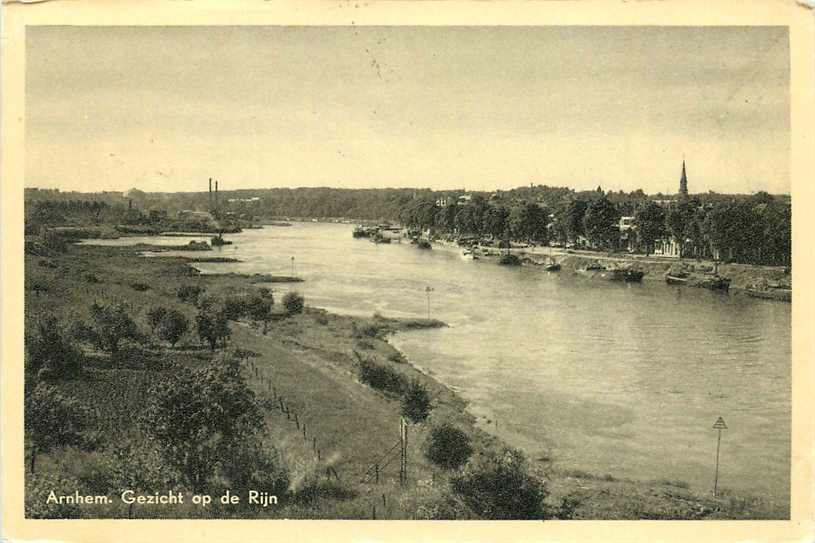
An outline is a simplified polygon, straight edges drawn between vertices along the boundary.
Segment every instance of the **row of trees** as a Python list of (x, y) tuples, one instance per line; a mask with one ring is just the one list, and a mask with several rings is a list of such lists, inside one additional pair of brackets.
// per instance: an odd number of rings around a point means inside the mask
[[(514, 200), (504, 197), (488, 199), (475, 194), (467, 204), (453, 200), (442, 206), (430, 198), (410, 200), (400, 212), (400, 221), (409, 227), (467, 236), (491, 236), (497, 239), (580, 245), (584, 243), (591, 247), (606, 250), (628, 249), (650, 254), (658, 241), (671, 238), (679, 244), (680, 256), (718, 258), (730, 261), (754, 264), (789, 265), (791, 258), (791, 210), (789, 204), (766, 193), (759, 193), (750, 197), (729, 200), (719, 199), (706, 203), (697, 197), (676, 199), (666, 205), (643, 197), (637, 200), (626, 199), (615, 204), (612, 198), (599, 191), (585, 194), (578, 198), (566, 198), (549, 207), (533, 201)], [(620, 218), (627, 213), (633, 214), (633, 223), (627, 238), (621, 236)]]

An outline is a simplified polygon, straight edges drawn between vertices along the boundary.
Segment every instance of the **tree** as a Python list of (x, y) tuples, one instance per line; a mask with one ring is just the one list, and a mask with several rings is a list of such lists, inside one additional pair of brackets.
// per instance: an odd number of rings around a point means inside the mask
[(44, 380), (74, 378), (80, 374), (82, 357), (80, 352), (73, 346), (56, 319), (52, 316), (46, 316), (37, 323), (37, 335), (26, 336), (26, 373)]
[(157, 331), (159, 337), (164, 340), (169, 342), (173, 348), (178, 341), (189, 328), (189, 321), (184, 314), (174, 309), (166, 311), (158, 326)]
[(505, 206), (499, 204), (487, 207), (483, 220), (483, 231), (486, 233), (491, 235), (496, 238), (502, 237), (508, 229), (509, 211)]
[(35, 473), (37, 454), (46, 453), (58, 447), (73, 446), (85, 448), (90, 447), (91, 443), (86, 433), (89, 421), (89, 414), (77, 400), (64, 396), (53, 386), (40, 383), (32, 390), (25, 393), (25, 436), (30, 452), (30, 472)]
[(282, 302), (288, 315), (291, 315), (302, 312), (304, 308), (304, 298), (296, 291), (290, 291), (284, 295)]
[(206, 310), (202, 310), (196, 317), (196, 326), (198, 335), (201, 340), (208, 343), (212, 352), (221, 343), (225, 344), (231, 333), (226, 316), (222, 312), (218, 312), (213, 315)]
[(637, 210), (635, 215), (634, 222), (638, 241), (645, 247), (646, 257), (652, 252), (655, 241), (663, 237), (665, 233), (665, 212), (659, 205), (653, 202), (649, 202)]
[(447, 422), (433, 428), (426, 444), (425, 456), (434, 464), (444, 469), (451, 470), (456, 469), (465, 464), (474, 452), (468, 435), (461, 430)]
[(82, 327), (78, 336), (90, 341), (98, 348), (110, 353), (111, 359), (115, 358), (119, 351), (122, 341), (129, 340), (140, 341), (142, 337), (136, 324), (130, 316), (124, 304), (110, 305), (103, 305), (95, 303), (90, 307), (91, 328)]
[(148, 322), (153, 332), (156, 333), (159, 325), (167, 312), (166, 308), (162, 306), (155, 306), (149, 310), (147, 314)]
[(402, 410), (402, 414), (414, 423), (418, 423), (424, 421), (427, 417), (431, 409), (430, 398), (426, 387), (416, 380), (412, 380), (408, 385), (403, 394), (401, 402)]
[(204, 290), (202, 287), (195, 285), (182, 285), (178, 290), (177, 294), (179, 299), (183, 302), (192, 304), (196, 306), (200, 295), (203, 294)]
[(615, 248), (619, 240), (619, 230), (617, 223), (619, 219), (619, 215), (614, 205), (607, 198), (603, 197), (592, 201), (588, 206), (583, 221), (583, 225), (586, 236), (596, 245), (602, 248), (609, 249)]
[(184, 368), (170, 375), (167, 380), (154, 383), (148, 391), (149, 402), (139, 418), (142, 429), (156, 444), (165, 463), (176, 470), (193, 491), (199, 492), (205, 488), (218, 463), (226, 460), (245, 441), (251, 440), (263, 427), (263, 417), (253, 394), (241, 376), (238, 359), (232, 359), (226, 364), (215, 362), (194, 372)]
[(514, 207), (513, 207), (509, 214), (509, 225), (512, 236), (516, 239), (530, 241), (535, 240), (544, 242), (548, 242), (548, 232), (547, 228), (549, 220), (548, 211), (537, 204), (533, 202), (526, 202)]
[(451, 486), (464, 502), (484, 519), (502, 520), (517, 519), (543, 519), (545, 515), (544, 500), (549, 493), (543, 483), (529, 474), (523, 454), (514, 449), (506, 449), (500, 454), (491, 454), (468, 466), (463, 474), (452, 479)]
[(266, 334), (268, 327), (268, 322), (272, 319), (273, 298), (271, 294), (267, 296), (258, 295), (251, 298), (250, 299), (247, 304), (247, 311), (250, 317), (254, 320), (263, 323), (263, 333)]
[(584, 235), (583, 221), (588, 205), (585, 200), (566, 200), (559, 205), (556, 212), (556, 222), (561, 240), (565, 243), (570, 241), (574, 243), (578, 241), (579, 236)]

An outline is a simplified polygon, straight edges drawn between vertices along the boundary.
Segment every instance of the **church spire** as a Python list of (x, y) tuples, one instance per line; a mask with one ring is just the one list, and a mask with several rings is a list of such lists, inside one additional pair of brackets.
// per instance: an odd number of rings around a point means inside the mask
[(687, 196), (688, 194), (687, 180), (685, 162), (683, 158), (682, 167), (682, 171), (680, 180), (679, 193), (680, 196)]

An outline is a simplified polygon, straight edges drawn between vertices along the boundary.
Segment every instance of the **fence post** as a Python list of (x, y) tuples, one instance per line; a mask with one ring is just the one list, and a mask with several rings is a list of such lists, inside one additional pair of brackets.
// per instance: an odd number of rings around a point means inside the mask
[(375, 480), (376, 484), (379, 484), (379, 463), (375, 464)]
[(376, 520), (376, 507), (375, 503), (372, 507), (372, 519), (375, 520)]
[(299, 419), (297, 413), (295, 413), (294, 416), (295, 423), (298, 430), (300, 429)]

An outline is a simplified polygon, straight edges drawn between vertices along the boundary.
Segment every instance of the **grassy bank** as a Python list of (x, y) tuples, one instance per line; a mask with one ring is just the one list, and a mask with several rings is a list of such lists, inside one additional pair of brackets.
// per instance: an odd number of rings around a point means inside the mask
[[(366, 318), (341, 316), (306, 306), (305, 312), (286, 315), (277, 300), (271, 320), (265, 326), (245, 317), (229, 323), (231, 334), (227, 347), (211, 351), (190, 331), (172, 347), (154, 338), (126, 344), (115, 357), (87, 347), (83, 351), (83, 375), (55, 383), (60, 391), (94, 410), (94, 424), (101, 432), (99, 447), (88, 452), (65, 446), (41, 455), (32, 479), (57, 475), (77, 486), (82, 493), (116, 493), (105, 480), (104, 448), (120, 439), (144, 440), (136, 420), (151, 400), (146, 390), (179, 367), (198, 368), (239, 348), (243, 355), (242, 375), (261, 403), (265, 429), (262, 443), (289, 473), (288, 490), (278, 506), (269, 508), (227, 508), (215, 504), (209, 508), (140, 506), (131, 511), (121, 504), (85, 507), (73, 514), (95, 517), (158, 517), (391, 518), (484, 518), (451, 490), (451, 483), (463, 470), (443, 470), (428, 460), (423, 449), (433, 428), (447, 422), (468, 434), (473, 452), (470, 463), (502, 453), (506, 445), (478, 428), (463, 399), (441, 383), (412, 366), (387, 340), (390, 333), (445, 325), (432, 319), (391, 319), (376, 315)], [(176, 310), (193, 322), (199, 310), (177, 297), (182, 286), (193, 286), (219, 297), (242, 296), (269, 287), (274, 278), (261, 275), (200, 274), (182, 257), (142, 258), (133, 247), (71, 246), (67, 252), (41, 256), (26, 255), (26, 331), (34, 331), (47, 314), (64, 323), (87, 322), (92, 302), (123, 302), (145, 335), (149, 329), (148, 312), (158, 305)], [(719, 500), (697, 495), (680, 481), (632, 481), (580, 471), (559, 472), (545, 462), (530, 462), (529, 471), (548, 488), (544, 508), (550, 518), (781, 518), (789, 513), (785, 505), (725, 492)], [(409, 426), (408, 485), (398, 485), (399, 465), (391, 453), (398, 440), (403, 398), (389, 389), (377, 389), (361, 380), (361, 363), (376, 367), (395, 383), (417, 383), (428, 392), (432, 408), (425, 421)], [(39, 499), (32, 490), (26, 501)]]

